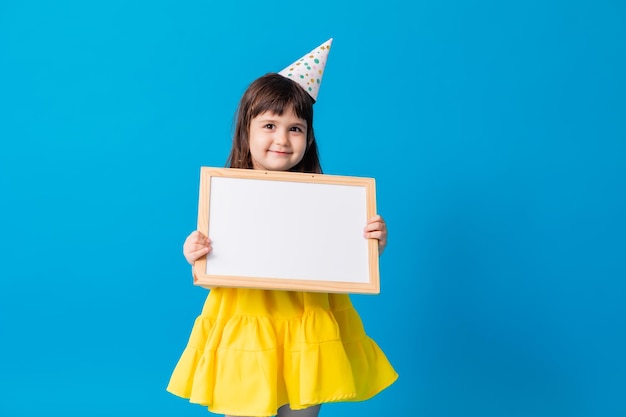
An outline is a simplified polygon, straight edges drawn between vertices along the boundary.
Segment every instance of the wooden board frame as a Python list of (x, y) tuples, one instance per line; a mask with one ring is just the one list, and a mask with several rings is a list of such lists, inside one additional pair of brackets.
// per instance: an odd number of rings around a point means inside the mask
[[(197, 229), (212, 240), (212, 252), (198, 259), (193, 266), (194, 284), (205, 288), (229, 287), (340, 293), (378, 294), (380, 290), (378, 240), (363, 238), (363, 231), (367, 220), (376, 214), (375, 182), (373, 178), (244, 169), (201, 167)], [(239, 250), (242, 245), (231, 243), (229, 249), (225, 248), (224, 238), (216, 242), (211, 232), (217, 233), (224, 223), (237, 224), (260, 206), (249, 204), (228, 205), (228, 215), (218, 214), (219, 201), (229, 200), (231, 194), (244, 193), (232, 190), (242, 187), (250, 191), (262, 185), (265, 191), (261, 191), (262, 204), (268, 212), (283, 210), (285, 194), (282, 187), (289, 187), (289, 201), (296, 200), (294, 196), (306, 197), (315, 194), (315, 208), (311, 209), (314, 215), (305, 215), (307, 225), (317, 221), (312, 227), (314, 232), (285, 244), (278, 245), (279, 241), (274, 242), (283, 253), (269, 264), (282, 268), (280, 274), (230, 273), (228, 268), (217, 273), (210, 269), (219, 264), (216, 260), (228, 257), (219, 255)], [(340, 246), (350, 251), (349, 259), (337, 258), (336, 251), (325, 250), (323, 242), (342, 242), (341, 237), (357, 243)], [(316, 262), (303, 265), (294, 261), (293, 269), (308, 268), (305, 275), (301, 271), (292, 275), (288, 266), (282, 265), (283, 261), (301, 256), (303, 249)], [(355, 272), (329, 279), (323, 271), (343, 270), (344, 266)], [(343, 233), (347, 236), (313, 236), (329, 230), (327, 224), (331, 220), (342, 227), (332, 227), (332, 233)], [(271, 233), (258, 232), (263, 244), (256, 248), (272, 247)], [(287, 231), (290, 226), (279, 221), (272, 221), (272, 231)], [(255, 251), (241, 252), (242, 265), (255, 256)], [(343, 218), (331, 219), (338, 212), (345, 211), (343, 207), (360, 207), (355, 210), (342, 214)], [(305, 277), (309, 270), (320, 268), (320, 275)], [(318, 219), (315, 213), (332, 211), (333, 215)], [(324, 265), (325, 259), (335, 257), (333, 265)], [(351, 197), (343, 197), (348, 194), (363, 195), (364, 199)], [(222, 236), (242, 233), (228, 230), (228, 234), (220, 232)], [(252, 225), (248, 224), (245, 233), (256, 226), (257, 222)], [(326, 195), (334, 195), (333, 201), (326, 201)], [(240, 244), (254, 239), (241, 238)], [(353, 224), (342, 231), (343, 224)], [(357, 232), (360, 243), (352, 236)], [(290, 224), (305, 224), (302, 220)], [(338, 207), (338, 200), (345, 203)], [(280, 206), (269, 208), (273, 203)], [(269, 188), (282, 189), (275, 192)], [(353, 225), (357, 220), (360, 226)]]

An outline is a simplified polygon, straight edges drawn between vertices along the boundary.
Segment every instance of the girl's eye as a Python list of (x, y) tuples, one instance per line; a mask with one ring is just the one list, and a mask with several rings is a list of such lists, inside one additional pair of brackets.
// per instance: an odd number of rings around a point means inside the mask
[(293, 127), (289, 130), (298, 132), (302, 133), (303, 132), (301, 128), (296, 126)]
[(267, 129), (272, 129), (274, 128), (274, 124), (269, 123), (264, 126)]

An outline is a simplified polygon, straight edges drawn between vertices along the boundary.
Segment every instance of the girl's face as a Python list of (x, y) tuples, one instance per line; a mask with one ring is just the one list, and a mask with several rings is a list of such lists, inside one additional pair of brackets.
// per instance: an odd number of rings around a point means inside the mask
[(270, 112), (261, 113), (250, 121), (249, 136), (249, 144), (253, 167), (255, 169), (273, 171), (287, 171), (299, 163), (305, 154), (307, 137), (307, 121), (297, 117), (292, 109), (287, 109), (280, 115)]

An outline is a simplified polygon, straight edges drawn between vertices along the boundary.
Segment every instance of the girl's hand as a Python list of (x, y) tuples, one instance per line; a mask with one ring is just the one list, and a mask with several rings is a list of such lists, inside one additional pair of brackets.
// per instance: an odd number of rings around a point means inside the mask
[(212, 248), (210, 239), (202, 234), (202, 233), (196, 230), (189, 235), (186, 239), (183, 246), (183, 253), (188, 263), (193, 265), (196, 260), (203, 256), (208, 254)]
[(368, 220), (367, 224), (364, 230), (364, 237), (368, 239), (375, 238), (373, 239), (378, 239), (379, 254), (382, 254), (386, 246), (387, 240), (387, 230), (386, 225), (384, 219), (380, 215), (376, 215)]

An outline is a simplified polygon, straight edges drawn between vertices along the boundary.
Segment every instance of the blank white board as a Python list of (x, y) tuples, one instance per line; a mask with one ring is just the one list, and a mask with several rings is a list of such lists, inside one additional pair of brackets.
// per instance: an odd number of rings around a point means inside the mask
[(201, 171), (198, 219), (198, 230), (211, 238), (212, 250), (209, 255), (198, 260), (194, 266), (194, 281), (196, 285), (208, 287), (237, 287), (270, 289), (374, 294), (379, 292), (378, 247), (376, 240), (363, 238), (363, 230), (369, 217), (376, 215), (374, 178), (202, 167)]

